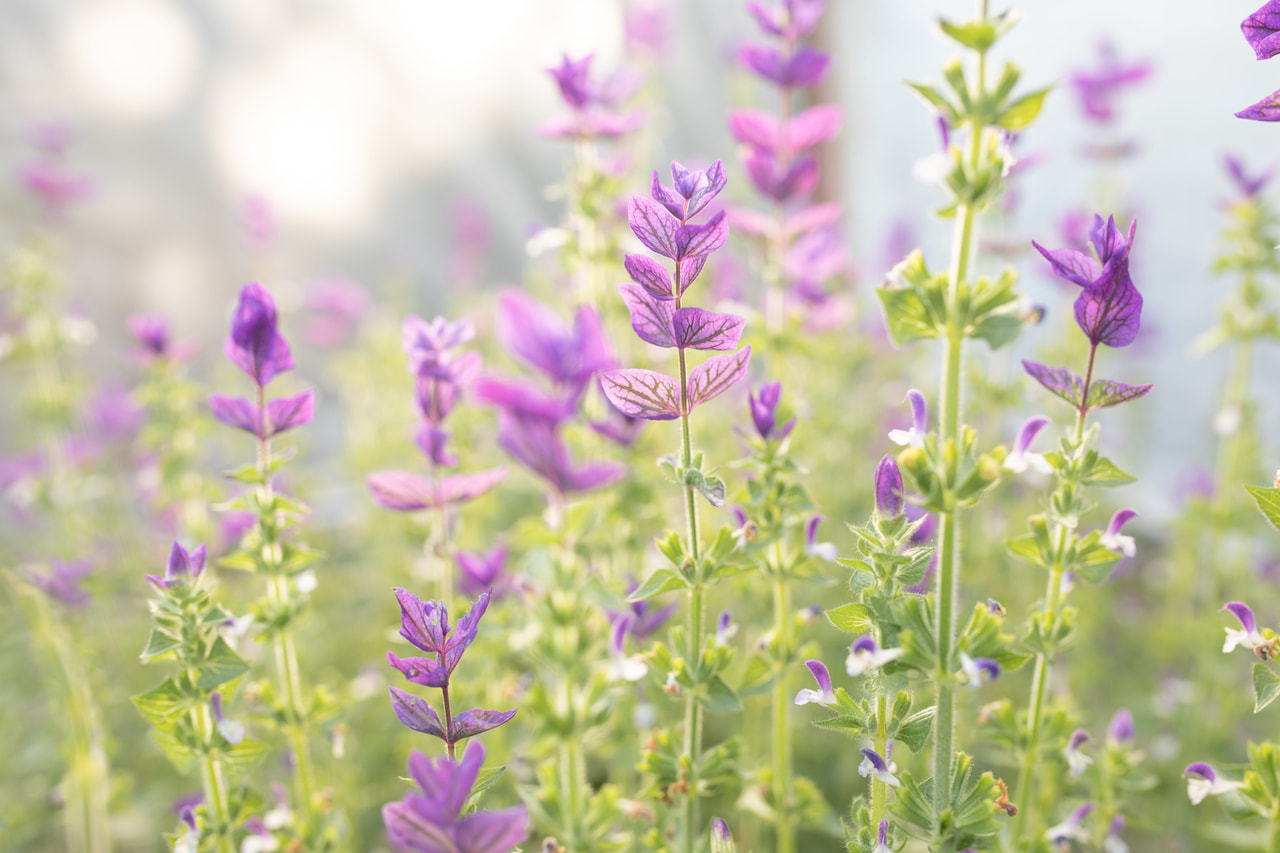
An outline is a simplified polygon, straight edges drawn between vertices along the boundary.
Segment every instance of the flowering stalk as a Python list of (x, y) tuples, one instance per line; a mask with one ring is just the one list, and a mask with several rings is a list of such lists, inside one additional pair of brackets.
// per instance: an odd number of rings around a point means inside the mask
[(1049, 419), (1041, 417), (1030, 419), (1020, 432), (1013, 451), (1004, 459), (1004, 468), (1016, 474), (1032, 467), (1055, 476), (1056, 484), (1048, 503), (1049, 512), (1029, 519), (1030, 534), (1009, 542), (1010, 551), (1049, 571), (1043, 609), (1031, 617), (1028, 645), (1037, 653), (1023, 743), (1022, 766), (1015, 798), (1021, 803), (1012, 835), (1015, 846), (1028, 839), (1027, 828), (1035, 809), (1035, 773), (1043, 764), (1041, 737), (1045, 702), (1052, 658), (1070, 636), (1073, 616), (1065, 604), (1068, 575), (1094, 584), (1106, 578), (1118, 560), (1135, 555), (1133, 538), (1120, 534), (1122, 527), (1137, 514), (1128, 509), (1116, 513), (1106, 531), (1079, 534), (1079, 517), (1094, 506), (1084, 495), (1090, 486), (1114, 486), (1133, 481), (1132, 477), (1090, 447), (1098, 427), (1086, 428), (1088, 412), (1146, 396), (1152, 385), (1132, 386), (1095, 377), (1094, 368), (1099, 346), (1125, 347), (1139, 334), (1142, 298), (1129, 277), (1129, 257), (1137, 222), (1125, 237), (1113, 221), (1095, 217), (1091, 235), (1092, 255), (1071, 249), (1049, 250), (1034, 244), (1058, 274), (1082, 288), (1075, 304), (1075, 319), (1091, 345), (1083, 379), (1067, 370), (1023, 361), (1027, 374), (1075, 409), (1075, 428), (1062, 439), (1058, 453), (1041, 456), (1030, 452), (1030, 445)]
[(208, 399), (216, 419), (256, 436), (256, 463), (231, 473), (232, 477), (254, 487), (252, 491), (222, 505), (224, 509), (242, 509), (254, 512), (257, 522), (241, 544), (242, 549), (221, 561), (224, 567), (251, 571), (267, 576), (267, 595), (257, 606), (255, 616), (267, 625), (260, 637), (272, 640), (277, 680), (273, 711), (287, 737), (292, 754), (299, 838), (312, 849), (326, 849), (332, 837), (318, 822), (319, 803), (308, 739), (312, 701), (304, 692), (292, 625), (306, 604), (306, 592), (313, 578), (306, 570), (321, 556), (304, 545), (287, 541), (284, 535), (306, 511), (305, 505), (275, 492), (274, 475), (285, 459), (273, 459), (271, 438), (312, 420), (314, 409), (313, 391), (268, 401), (265, 388), (277, 375), (293, 368), (294, 363), (288, 343), (279, 332), (276, 305), (263, 286), (251, 282), (242, 289), (224, 350), (228, 358), (255, 382), (255, 401), (214, 394)]
[(625, 265), (635, 284), (619, 286), (619, 291), (630, 312), (633, 328), (641, 339), (656, 346), (677, 349), (678, 378), (644, 369), (618, 369), (601, 374), (601, 386), (609, 400), (625, 415), (650, 420), (681, 420), (681, 447), (678, 463), (666, 458), (661, 463), (668, 476), (684, 487), (687, 540), (682, 545), (677, 534), (669, 535), (662, 550), (678, 571), (663, 569), (651, 576), (631, 598), (637, 601), (669, 589), (685, 588), (688, 602), (688, 628), (683, 667), (668, 671), (685, 694), (683, 750), (679, 758), (681, 777), (676, 781), (686, 793), (679, 849), (693, 853), (699, 836), (698, 809), (704, 758), (701, 743), (703, 702), (710, 702), (715, 692), (740, 707), (737, 697), (719, 675), (728, 656), (703, 647), (705, 585), (714, 578), (732, 542), (723, 530), (710, 550), (702, 550), (695, 493), (700, 493), (715, 506), (723, 506), (725, 495), (724, 481), (702, 470), (702, 456), (693, 454), (689, 417), (694, 408), (725, 391), (746, 375), (751, 347), (715, 356), (691, 370), (686, 359), (686, 349), (723, 351), (735, 349), (745, 323), (741, 318), (683, 305), (684, 295), (702, 270), (709, 254), (724, 244), (728, 231), (723, 210), (699, 226), (691, 222), (726, 185), (723, 165), (717, 160), (707, 171), (695, 171), (673, 162), (673, 189), (663, 186), (654, 172), (650, 198), (635, 196), (629, 203), (629, 222), (634, 233), (647, 248), (674, 262), (674, 275), (644, 255), (627, 255)]
[[(945, 129), (946, 189), (952, 201), (943, 213), (955, 217), (950, 264), (946, 276), (930, 274), (918, 252), (894, 269), (895, 284), (879, 290), (891, 334), (900, 345), (923, 338), (939, 338), (942, 350), (937, 443), (908, 449), (900, 460), (927, 497), (936, 492), (937, 501), (925, 505), (938, 515), (939, 539), (936, 589), (935, 662), (933, 677), (937, 691), (934, 761), (934, 830), (939, 831), (951, 806), (940, 780), (951, 779), (954, 753), (954, 692), (952, 674), (956, 650), (956, 602), (961, 556), (959, 510), (998, 478), (998, 468), (989, 457), (977, 458), (972, 450), (972, 430), (961, 429), (961, 375), (965, 337), (983, 338), (995, 349), (1012, 340), (1029, 318), (1018, 309), (1014, 275), (1008, 271), (996, 281), (969, 282), (974, 260), (977, 215), (999, 195), (1012, 160), (1008, 152), (1008, 133), (1027, 127), (1040, 111), (1047, 89), (1010, 99), (1021, 72), (1009, 62), (993, 87), (988, 89), (986, 67), (987, 51), (1017, 20), (1010, 12), (990, 18), (986, 0), (979, 0), (977, 19), (960, 25), (940, 21), (943, 32), (974, 55), (976, 69), (970, 82), (960, 60), (952, 60), (944, 70), (950, 96), (927, 84), (911, 85), (936, 112)], [(950, 139), (953, 129), (969, 133), (967, 150)]]

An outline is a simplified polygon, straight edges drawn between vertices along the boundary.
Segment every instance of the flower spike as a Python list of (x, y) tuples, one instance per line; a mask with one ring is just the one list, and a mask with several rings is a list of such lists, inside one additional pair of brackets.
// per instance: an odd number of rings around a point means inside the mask
[(865, 777), (869, 776), (891, 787), (899, 787), (902, 782), (893, 774), (896, 766), (888, 763), (874, 750), (864, 747), (861, 752), (864, 757), (858, 768), (859, 774)]
[(801, 705), (813, 703), (829, 706), (835, 705), (837, 700), (833, 691), (829, 671), (821, 661), (815, 660), (808, 660), (806, 665), (815, 678), (819, 690), (803, 689), (798, 692), (795, 698), (795, 705)]
[(924, 395), (918, 389), (910, 389), (906, 398), (909, 402), (912, 410), (913, 421), (910, 430), (893, 429), (888, 434), (888, 438), (896, 444), (922, 447), (924, 438), (927, 433), (927, 405)]

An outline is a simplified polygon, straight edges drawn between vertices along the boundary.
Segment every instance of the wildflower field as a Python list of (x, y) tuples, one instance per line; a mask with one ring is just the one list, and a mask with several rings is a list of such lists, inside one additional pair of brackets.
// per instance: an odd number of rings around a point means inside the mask
[[(1178, 167), (1212, 166), (1214, 234), (1200, 233), (1186, 209), (1144, 202), (1144, 136), (1124, 116), (1181, 56), (1129, 54), (1123, 29), (1071, 46), (1072, 67), (1040, 67), (1019, 34), (1049, 4), (907, 3), (895, 12), (927, 41), (934, 70), (855, 101), (834, 81), (855, 55), (832, 20), (886, 21), (855, 0), (600, 0), (613, 14), (609, 49), (556, 48), (554, 64), (524, 70), (555, 106), (496, 147), (509, 171), (459, 180), (504, 187), (512, 208), (491, 208), (464, 193), (430, 200), (442, 213), (422, 246), (366, 233), (360, 256), (396, 255), (365, 278), (318, 267), (289, 237), (326, 198), (326, 171), (302, 172), (301, 208), (230, 181), (220, 248), (240, 277), (202, 286), (174, 262), (147, 293), (112, 279), (99, 236), (146, 194), (85, 163), (98, 124), (73, 113), (6, 117), (0, 141), (21, 163), (0, 203), (0, 853), (330, 853), (771, 853), (1280, 851), (1280, 498), (1274, 342), (1280, 335), (1280, 224), (1272, 162), (1236, 154), (1280, 120), (1280, 92), (1244, 104), (1188, 86), (1178, 109), (1231, 121), (1188, 131)], [(914, 111), (917, 138), (881, 140), (870, 151), (907, 150), (933, 205), (875, 212), (876, 246), (851, 239), (861, 183), (841, 178), (896, 168), (897, 154), (868, 165), (841, 138), (888, 102)], [(135, 27), (102, 23), (232, 13), (157, 0), (101, 0), (72, 27), (71, 48), (110, 44), (102, 80), (126, 65)], [(1234, 38), (1238, 72), (1280, 53), (1280, 0), (1246, 14), (1200, 3), (1192, 26)], [(288, 150), (279, 172), (326, 140), (281, 140), (250, 122), (248, 151)], [(718, 27), (746, 36), (695, 45), (705, 73), (674, 79), (663, 70)], [(551, 187), (517, 186), (535, 149), (559, 165)], [(1147, 278), (1155, 245), (1180, 247), (1178, 274)], [(677, 122), (691, 100), (720, 135), (706, 140)], [(1025, 199), (1052, 168), (1074, 196)], [(161, 27), (147, 49), (163, 57), (190, 34)], [(190, 141), (136, 133), (130, 155)], [(1193, 334), (1154, 321), (1195, 303)], [(332, 73), (317, 112), (351, 99)], [(421, 118), (427, 136), (447, 135), (451, 112)], [(165, 93), (170, 76), (141, 74), (138, 91)], [(1071, 141), (1036, 133), (1055, 110)], [(544, 217), (511, 213), (542, 191)], [(1157, 30), (1160, 4), (1135, 2)]]

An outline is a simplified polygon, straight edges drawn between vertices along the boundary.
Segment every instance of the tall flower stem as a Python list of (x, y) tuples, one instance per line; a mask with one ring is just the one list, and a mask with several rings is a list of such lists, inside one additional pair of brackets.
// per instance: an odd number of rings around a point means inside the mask
[[(875, 748), (878, 754), (885, 757), (886, 763), (889, 762), (887, 729), (889, 712), (888, 707), (887, 696), (883, 694), (877, 698), (876, 714), (877, 726), (874, 738)], [(872, 778), (872, 785), (871, 826), (877, 828), (887, 815), (887, 784), (877, 778)]]
[[(298, 801), (296, 805), (302, 826), (311, 828), (314, 791), (314, 776), (304, 723), (306, 712), (293, 632), (288, 624), (277, 629), (272, 636), (279, 691), (283, 697), (286, 714), (286, 732), (295, 763), (295, 779)], [(268, 597), (272, 607), (281, 612), (288, 611), (292, 599), (288, 579), (280, 570), (280, 550), (275, 522), (273, 518), (269, 523), (263, 525), (264, 532), (269, 531), (270, 541), (263, 541), (263, 554), (270, 564), (271, 575), (268, 584)], [(261, 481), (259, 488), (259, 506), (272, 507), (274, 499), (271, 469), (271, 447), (269, 438), (261, 437), (258, 442), (258, 468)], [(258, 412), (266, 412), (265, 387), (258, 385)]]
[(1280, 853), (1280, 814), (1274, 819), (1271, 833), (1267, 849), (1268, 853)]
[(773, 692), (773, 777), (772, 782), (776, 832), (776, 853), (796, 853), (796, 829), (791, 812), (792, 786), (792, 749), (789, 721), (789, 710), (792, 705), (786, 674), (790, 671), (794, 645), (790, 579), (783, 573), (784, 565), (780, 545), (776, 555), (776, 571), (774, 585), (775, 639), (780, 670)]
[[(937, 697), (935, 722), (934, 787), (934, 815), (939, 827), (943, 814), (950, 805), (939, 792), (948, 790), (954, 749), (954, 687), (951, 676), (951, 657), (955, 631), (955, 603), (960, 563), (959, 517), (955, 506), (939, 514), (939, 558), (937, 578)], [(943, 350), (938, 445), (944, 449), (948, 442), (959, 440), (961, 378), (964, 331), (959, 322), (959, 290), (973, 262), (974, 234), (978, 212), (972, 204), (965, 203), (957, 208), (948, 283), (946, 339)], [(984, 126), (978, 119), (973, 119), (970, 158), (975, 169), (979, 159)], [(977, 97), (985, 91), (985, 52), (978, 51)], [(987, 18), (987, 0), (979, 0), (980, 20)], [(955, 472), (947, 471), (947, 479), (952, 480)]]
[[(701, 748), (702, 709), (697, 701), (695, 688), (686, 697), (684, 743), (684, 755), (689, 763), (684, 821), (682, 829), (682, 850), (686, 853), (694, 853), (698, 836), (698, 790), (697, 763)], [(689, 591), (689, 629), (688, 644), (689, 666), (700, 668), (703, 625), (704, 591), (700, 575), (700, 546), (695, 491), (692, 485), (686, 483), (685, 490), (689, 545), (695, 573), (694, 585)], [(693, 464), (688, 414), (681, 416), (682, 438), (682, 466), (687, 469)], [(687, 367), (684, 349), (678, 348), (679, 376), (681, 392), (681, 411), (688, 412)]]
[[(441, 688), (442, 692), (442, 699), (444, 714), (445, 732), (452, 733), (452, 714), (448, 686), (446, 685)], [(446, 741), (448, 755), (451, 760), (456, 760), (455, 743), (450, 739)]]
[[(216, 841), (215, 850), (219, 853), (236, 853), (229, 829), (230, 814), (227, 797), (226, 780), (220, 763), (207, 751), (202, 757), (201, 769), (206, 808), (216, 829)], [(199, 737), (206, 743), (211, 742), (215, 729), (211, 714), (207, 704), (201, 703), (191, 709), (192, 723)], [(198, 671), (190, 670), (187, 677), (193, 682), (198, 679)]]

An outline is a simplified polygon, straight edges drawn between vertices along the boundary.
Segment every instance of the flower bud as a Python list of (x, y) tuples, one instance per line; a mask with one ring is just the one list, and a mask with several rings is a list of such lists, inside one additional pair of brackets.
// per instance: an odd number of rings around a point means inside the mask
[(892, 455), (885, 455), (877, 467), (874, 477), (876, 506), (877, 513), (882, 518), (896, 518), (904, 513), (904, 484), (897, 462)]

